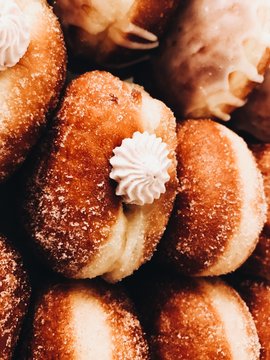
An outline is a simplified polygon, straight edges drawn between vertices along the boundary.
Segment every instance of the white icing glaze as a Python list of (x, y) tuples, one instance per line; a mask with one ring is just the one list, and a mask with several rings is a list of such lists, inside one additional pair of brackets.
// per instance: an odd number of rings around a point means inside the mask
[[(60, 11), (59, 13), (62, 22), (65, 27), (72, 25), (80, 28), (89, 34), (98, 36), (101, 35), (101, 40), (103, 40), (105, 33), (115, 44), (132, 49), (150, 49), (158, 46), (158, 40), (156, 36), (150, 32), (131, 23), (128, 16), (134, 4), (135, 0), (57, 0), (57, 7)], [(138, 37), (144, 41), (143, 43), (127, 39), (128, 34)]]
[[(248, 1), (244, 0), (192, 0), (178, 20), (178, 25), (167, 41), (167, 47), (162, 55), (158, 71), (162, 68), (170, 79), (170, 83), (165, 85), (176, 89), (171, 91), (171, 96), (179, 97), (178, 93), (182, 91), (184, 112), (185, 116), (196, 116), (198, 109), (207, 108), (209, 113), (204, 116), (213, 115), (224, 120), (229, 120), (230, 116), (222, 111), (221, 106), (225, 104), (237, 107), (244, 105), (244, 101), (233, 94), (230, 89), (229, 78), (230, 74), (237, 72), (243, 73), (250, 81), (259, 83), (263, 81), (263, 76), (258, 73), (257, 66), (265, 51), (270, 45), (270, 0), (264, 0)], [(250, 62), (250, 52), (256, 61)], [(251, 43), (253, 47), (246, 50)]]
[(134, 204), (138, 205), (151, 204), (154, 200), (159, 198), (162, 193), (166, 192), (165, 184), (170, 178), (167, 170), (171, 164), (171, 161), (168, 157), (169, 152), (166, 145), (161, 138), (157, 138), (154, 134), (135, 132), (132, 138), (124, 139), (120, 147), (116, 147), (113, 151), (114, 155), (109, 161), (113, 167), (109, 177), (118, 182), (116, 190), (116, 195), (123, 196), (123, 201), (129, 204)]
[(6, 70), (7, 68), (12, 67), (17, 64), (22, 57), (25, 53), (29, 45), (30, 41), (30, 36), (28, 28), (26, 23), (24, 17), (23, 13), (15, 1), (11, 0), (0, 0), (0, 71)]

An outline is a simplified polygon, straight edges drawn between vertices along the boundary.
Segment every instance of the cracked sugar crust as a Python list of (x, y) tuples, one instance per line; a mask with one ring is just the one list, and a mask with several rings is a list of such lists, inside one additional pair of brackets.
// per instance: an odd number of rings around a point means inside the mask
[(30, 44), (27, 51), (18, 64), (0, 73), (0, 141), (1, 145), (0, 152), (0, 181), (3, 180), (12, 173), (19, 164), (24, 160), (29, 149), (37, 141), (41, 126), (45, 124), (47, 114), (54, 109), (58, 101), (59, 94), (65, 79), (66, 63), (66, 51), (60, 26), (55, 16), (44, 0), (25, 0), (17, 2), (25, 17), (26, 22), (30, 29)]
[(0, 236), (0, 317), (0, 348), (1, 360), (10, 359), (14, 350), (15, 346), (17, 342), (22, 322), (27, 310), (29, 300), (30, 292), (27, 275), (23, 268), (22, 261), (20, 257), (3, 236)]

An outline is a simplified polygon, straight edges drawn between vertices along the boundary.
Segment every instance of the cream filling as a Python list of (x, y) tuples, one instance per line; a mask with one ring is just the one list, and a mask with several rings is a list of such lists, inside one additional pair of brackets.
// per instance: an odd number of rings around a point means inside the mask
[[(127, 205), (127, 211), (122, 207), (119, 211), (118, 220), (112, 229), (110, 238), (106, 242), (106, 243), (99, 252), (95, 260), (85, 266), (77, 276), (77, 278), (92, 278), (101, 275), (107, 280), (111, 282), (115, 282), (131, 274), (142, 264), (144, 256), (144, 244), (146, 236), (145, 229), (147, 226), (148, 213), (151, 208), (150, 205), (145, 206)], [(144, 130), (154, 132), (159, 125), (160, 121), (162, 121), (163, 107), (162, 103), (157, 100), (151, 98), (146, 92), (139, 88), (142, 93), (142, 98), (141, 117)], [(131, 88), (138, 87), (130, 83)]]
[(258, 194), (263, 193), (263, 182), (262, 177), (257, 167), (253, 156), (243, 140), (237, 135), (230, 130), (223, 126), (219, 126), (221, 134), (225, 137), (230, 140), (235, 156), (236, 168), (239, 169), (239, 188), (243, 190), (239, 195), (242, 201), (241, 216), (240, 223), (232, 238), (228, 240), (228, 244), (225, 250), (215, 264), (196, 275), (203, 276), (225, 274), (224, 269), (226, 269), (226, 273), (233, 271), (241, 265), (248, 257), (254, 249), (256, 245), (266, 217), (266, 203), (264, 198), (263, 203), (258, 205)]
[(107, 321), (107, 317), (101, 305), (88, 292), (82, 293), (72, 294), (71, 301), (72, 312), (71, 327), (73, 331), (75, 356), (76, 360), (85, 360), (94, 359), (111, 360), (113, 357), (113, 352), (112, 335)]
[(208, 298), (214, 307), (221, 321), (229, 347), (230, 347), (232, 360), (255, 360), (259, 359), (260, 348), (259, 341), (254, 323), (248, 309), (238, 295), (235, 293), (220, 281), (217, 283), (212, 284), (202, 281), (202, 288)]
[[(150, 32), (131, 23), (129, 19), (129, 14), (136, 1), (137, 0), (59, 0), (57, 3), (57, 7), (60, 11), (61, 20), (64, 26), (75, 26), (80, 28), (91, 35), (98, 35), (106, 31), (107, 35), (114, 43), (130, 49), (150, 49), (158, 46), (158, 40), (156, 36)], [(135, 35), (145, 41), (145, 43), (128, 40), (127, 34)]]

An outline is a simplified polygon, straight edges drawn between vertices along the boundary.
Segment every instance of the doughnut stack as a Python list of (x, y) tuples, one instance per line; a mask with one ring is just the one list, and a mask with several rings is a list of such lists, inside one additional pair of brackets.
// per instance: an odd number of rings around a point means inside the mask
[(111, 360), (254, 360), (270, 358), (269, 332), (270, 316), (270, 154), (268, 116), (270, 45), (270, 1), (256, 0), (248, 4), (243, 0), (146, 1), (142, 0), (0, 0), (0, 278), (0, 358), (6, 360), (88, 359)]

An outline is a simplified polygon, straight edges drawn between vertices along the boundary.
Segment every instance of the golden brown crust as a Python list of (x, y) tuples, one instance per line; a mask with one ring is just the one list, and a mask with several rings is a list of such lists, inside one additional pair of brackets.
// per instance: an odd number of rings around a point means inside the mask
[(257, 330), (261, 346), (260, 360), (265, 360), (269, 359), (270, 353), (270, 329), (269, 325), (270, 317), (270, 286), (269, 282), (257, 281), (244, 281), (239, 287), (241, 295), (246, 302), (252, 314)]
[[(142, 94), (137, 88), (133, 88), (108, 73), (95, 71), (84, 75), (74, 81), (69, 88), (53, 131), (48, 140), (49, 145), (43, 150), (43, 154), (32, 178), (28, 184), (28, 193), (26, 201), (27, 225), (28, 230), (55, 270), (62, 272), (65, 276), (74, 277), (98, 255), (103, 245), (107, 243), (116, 222), (122, 210), (122, 198), (115, 195), (115, 184), (108, 178), (111, 168), (109, 161), (115, 147), (120, 145), (123, 139), (131, 137), (136, 130), (141, 132), (145, 130), (141, 113)], [(151, 205), (145, 206), (149, 213), (148, 219), (146, 223), (145, 248), (142, 261), (149, 257), (163, 232), (171, 210), (176, 190), (175, 158), (174, 151), (175, 140), (174, 117), (168, 109), (162, 124), (156, 129), (157, 135), (168, 141), (170, 156), (173, 162), (170, 172), (171, 180), (166, 184), (167, 192)], [(157, 222), (154, 229), (152, 223)]]
[[(109, 329), (110, 335), (110, 345), (113, 349), (113, 359), (145, 360), (149, 359), (148, 354), (148, 347), (143, 335), (141, 327), (135, 313), (133, 306), (130, 301), (122, 291), (116, 288), (112, 288), (99, 283), (88, 283), (76, 282), (57, 285), (49, 289), (39, 300), (36, 306), (31, 333), (27, 340), (28, 342), (28, 351), (25, 359), (39, 360), (52, 359), (77, 359), (78, 353), (83, 355), (83, 349), (78, 348), (79, 343), (74, 325), (73, 313), (75, 308), (80, 306), (80, 301), (76, 301), (82, 296), (88, 303), (90, 313), (93, 300), (102, 308), (106, 318), (106, 325)], [(80, 332), (89, 331), (89, 324), (82, 322)]]
[[(0, 153), (0, 180), (5, 179), (24, 159), (29, 149), (36, 141), (41, 127), (45, 122), (47, 113), (55, 108), (58, 101), (58, 97), (65, 78), (66, 64), (66, 53), (62, 35), (58, 21), (44, 0), (38, 2), (34, 1), (28, 1), (23, 4), (23, 11), (30, 22), (30, 44), (26, 53), (17, 65), (12, 68), (8, 69), (0, 74), (0, 90), (1, 94), (0, 107), (1, 126), (0, 137), (1, 148)], [(5, 94), (1, 91), (4, 86)]]
[(173, 214), (161, 243), (161, 250), (169, 260), (177, 269), (187, 274), (195, 274), (213, 265), (224, 251), (240, 221), (241, 197), (241, 190), (239, 186), (239, 175), (236, 167), (235, 156), (229, 139), (222, 135), (218, 124), (207, 120), (190, 120), (178, 125), (178, 146), (176, 151), (178, 163), (179, 192), (176, 198)]
[(0, 236), (0, 317), (0, 349), (1, 359), (6, 360), (11, 359), (15, 347), (18, 339), (23, 319), (27, 310), (29, 300), (30, 292), (27, 275), (23, 268), (22, 261), (18, 254), (10, 245), (4, 237)]
[(270, 279), (270, 210), (269, 206), (270, 202), (270, 144), (255, 144), (249, 146), (256, 159), (259, 168), (263, 176), (264, 186), (267, 204), (268, 204), (267, 219), (259, 238), (259, 241), (254, 252), (244, 265), (242, 270), (249, 273), (253, 275), (258, 275), (266, 279)]

